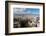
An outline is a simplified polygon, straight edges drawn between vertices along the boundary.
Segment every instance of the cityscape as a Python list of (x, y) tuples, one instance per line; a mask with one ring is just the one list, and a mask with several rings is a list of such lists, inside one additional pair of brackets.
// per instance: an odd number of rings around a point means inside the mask
[(20, 28), (31, 27), (39, 27), (40, 25), (40, 20), (39, 9), (35, 8), (37, 9), (33, 8), (14, 8), (14, 12), (13, 10), (14, 14), (14, 18), (13, 16), (14, 19), (13, 20), (14, 24), (13, 22), (14, 26), (12, 27), (16, 28)]

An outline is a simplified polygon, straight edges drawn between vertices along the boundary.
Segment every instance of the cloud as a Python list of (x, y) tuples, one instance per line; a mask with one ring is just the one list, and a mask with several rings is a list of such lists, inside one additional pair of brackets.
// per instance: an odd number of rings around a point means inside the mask
[(13, 10), (14, 14), (38, 14), (39, 12), (39, 10), (37, 9), (25, 8), (14, 8)]

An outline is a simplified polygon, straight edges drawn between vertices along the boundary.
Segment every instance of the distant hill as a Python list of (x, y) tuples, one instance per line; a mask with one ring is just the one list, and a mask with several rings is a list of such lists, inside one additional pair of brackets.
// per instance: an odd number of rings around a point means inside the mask
[(14, 16), (19, 16), (30, 15), (38, 16), (40, 14), (14, 14)]

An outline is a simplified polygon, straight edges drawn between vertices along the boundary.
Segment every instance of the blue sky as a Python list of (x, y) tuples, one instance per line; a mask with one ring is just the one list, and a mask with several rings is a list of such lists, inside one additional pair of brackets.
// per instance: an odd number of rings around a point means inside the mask
[(14, 8), (13, 10), (14, 14), (39, 14), (40, 13), (40, 9), (38, 8)]

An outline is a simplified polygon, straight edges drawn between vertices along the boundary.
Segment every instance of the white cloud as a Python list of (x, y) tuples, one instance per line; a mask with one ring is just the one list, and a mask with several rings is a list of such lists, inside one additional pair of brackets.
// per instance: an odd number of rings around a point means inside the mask
[(20, 9), (16, 8), (14, 10), (15, 15), (16, 14), (30, 14), (31, 11), (23, 12), (27, 9), (23, 8), (18, 8)]

